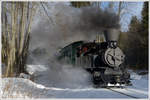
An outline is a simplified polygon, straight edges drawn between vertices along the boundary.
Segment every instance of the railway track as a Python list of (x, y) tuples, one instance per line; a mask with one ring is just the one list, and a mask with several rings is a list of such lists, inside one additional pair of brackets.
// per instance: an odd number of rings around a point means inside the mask
[[(130, 98), (139, 99), (139, 97), (134, 96), (130, 94), (127, 94), (123, 92), (115, 90), (111, 88), (107, 88), (107, 89), (120, 94), (130, 97)], [(129, 91), (127, 89), (124, 90)], [(131, 92), (130, 90), (129, 92)]]

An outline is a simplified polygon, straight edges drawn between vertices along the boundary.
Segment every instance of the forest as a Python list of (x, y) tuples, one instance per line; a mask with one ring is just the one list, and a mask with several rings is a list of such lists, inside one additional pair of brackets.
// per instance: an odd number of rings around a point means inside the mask
[(149, 17), (148, 10), (148, 3), (146, 2), (145, 1), (144, 6), (142, 10), (142, 19), (140, 20), (138, 20), (136, 16), (133, 16), (131, 20), (131, 23), (129, 25), (129, 30), (126, 32), (121, 32), (120, 38), (119, 43), (120, 41), (120, 45), (124, 50), (127, 57), (126, 58), (127, 62), (126, 63), (129, 67), (135, 69), (133, 68), (142, 69), (147, 69), (148, 71), (148, 65), (149, 67), (148, 62), (149, 53), (148, 50), (149, 52), (148, 43), (149, 39), (148, 38), (149, 35), (148, 26), (149, 28), (148, 23), (148, 15)]

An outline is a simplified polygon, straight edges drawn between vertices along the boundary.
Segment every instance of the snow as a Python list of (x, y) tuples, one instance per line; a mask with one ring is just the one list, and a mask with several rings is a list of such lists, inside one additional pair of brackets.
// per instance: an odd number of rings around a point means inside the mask
[[(80, 87), (79, 82), (77, 85), (79, 85), (78, 87), (74, 87), (74, 85), (71, 89), (72, 82), (67, 88), (67, 84), (64, 88), (63, 84), (61, 88), (61, 85), (57, 85), (53, 86), (53, 85), (49, 83), (48, 77), (40, 76), (48, 74), (44, 72), (48, 71), (47, 70), (47, 66), (46, 68), (44, 65), (38, 65), (37, 67), (32, 65), (28, 66), (33, 69), (31, 70), (29, 70), (34, 72), (33, 74), (38, 72), (38, 75), (35, 81), (36, 82), (33, 82), (30, 80), (22, 78), (3, 78), (2, 81), (2, 88), (3, 92), (2, 97), (5, 98), (19, 98), (17, 97), (26, 98), (132, 98), (125, 95), (114, 92), (105, 88), (95, 88), (91, 85), (93, 84), (85, 84), (84, 88), (83, 86), (83, 82)], [(133, 86), (125, 86), (125, 88), (114, 88), (112, 89), (118, 91), (140, 98), (148, 98), (148, 75), (137, 75), (137, 74), (132, 72), (131, 75), (132, 76), (133, 74), (134, 78), (132, 81)], [(42, 83), (40, 83), (39, 80), (42, 81), (44, 82)], [(40, 70), (39, 69), (39, 68), (43, 69), (42, 71)], [(48, 82), (49, 84), (49, 85), (45, 83)], [(135, 78), (137, 77), (142, 77), (140, 78)], [(42, 74), (42, 73), (44, 73), (46, 74)], [(68, 85), (70, 83), (69, 81)], [(79, 74), (78, 72), (77, 74)], [(53, 77), (55, 77), (54, 75)], [(66, 81), (65, 83), (67, 83)]]

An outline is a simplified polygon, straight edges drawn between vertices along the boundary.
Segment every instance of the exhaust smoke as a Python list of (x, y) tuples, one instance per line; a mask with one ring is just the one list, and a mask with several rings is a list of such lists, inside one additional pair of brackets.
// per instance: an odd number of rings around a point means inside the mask
[[(118, 29), (120, 28), (119, 21), (119, 17), (116, 15), (108, 11), (105, 11), (92, 7), (75, 8), (65, 4), (66, 3), (54, 3), (48, 11), (50, 11), (50, 15), (55, 24), (53, 27), (53, 23), (50, 23), (46, 16), (41, 16), (40, 13), (37, 13), (36, 18), (34, 21), (33, 27), (31, 31), (31, 38), (30, 45), (29, 49), (31, 53), (28, 58), (28, 63), (31, 64), (44, 64), (49, 66), (43, 66), (48, 68), (49, 69), (40, 73), (42, 76), (37, 79), (37, 82), (48, 86), (63, 87), (67, 87), (71, 88), (71, 86), (75, 88), (76, 87), (81, 85), (81, 87), (85, 86), (89, 84), (90, 76), (84, 69), (80, 68), (76, 68), (70, 65), (63, 65), (56, 61), (55, 56), (56, 56), (58, 51), (65, 46), (75, 41), (84, 40), (92, 40), (92, 42), (95, 38), (97, 33), (103, 33), (104, 30), (113, 29)], [(108, 30), (106, 33), (107, 39), (105, 40), (110, 39), (111, 36)], [(33, 53), (37, 48), (39, 51), (44, 49), (44, 52), (36, 52), (39, 54)], [(45, 83), (47, 80), (49, 84)], [(38, 81), (41, 80), (43, 81)]]

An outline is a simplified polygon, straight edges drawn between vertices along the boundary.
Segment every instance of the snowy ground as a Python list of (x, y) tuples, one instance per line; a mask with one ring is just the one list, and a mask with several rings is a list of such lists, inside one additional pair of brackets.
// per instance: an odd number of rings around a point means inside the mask
[[(18, 97), (29, 98), (131, 98), (131, 97), (121, 94), (112, 91), (107, 89), (101, 88), (93, 88), (91, 84), (85, 84), (85, 86), (84, 87), (82, 82), (81, 84), (83, 85), (76, 87), (74, 83), (69, 84), (67, 89), (67, 85), (61, 87), (60, 83), (59, 85), (58, 83), (58, 87), (51, 84), (50, 84), (47, 76), (43, 76), (47, 69), (38, 65), (40, 66), (32, 66), (32, 69), (29, 70), (35, 73), (35, 70), (41, 75), (37, 75), (38, 77), (35, 82), (33, 82), (27, 79), (19, 78), (3, 78), (2, 81), (2, 85), (3, 95), (1, 95), (5, 98), (7, 97), (14, 98)], [(124, 88), (124, 89), (117, 88), (113, 89), (121, 92), (129, 94), (135, 97), (142, 98), (148, 98), (148, 75), (138, 75), (134, 73), (132, 73), (131, 78), (133, 78), (132, 82), (133, 86), (129, 86)], [(71, 84), (74, 85), (71, 89), (71, 86), (70, 88)], [(41, 69), (43, 72), (40, 73)], [(39, 71), (37, 71), (38, 68)], [(79, 83), (76, 84), (79, 85)], [(31, 67), (30, 65), (29, 67)]]

